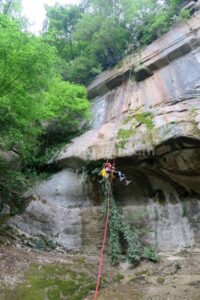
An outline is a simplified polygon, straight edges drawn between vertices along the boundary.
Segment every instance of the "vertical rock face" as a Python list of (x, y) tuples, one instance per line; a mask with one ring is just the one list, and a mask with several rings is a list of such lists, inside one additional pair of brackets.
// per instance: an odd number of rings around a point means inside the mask
[[(175, 188), (169, 183), (168, 179), (162, 180), (159, 175), (145, 175), (145, 171), (138, 170), (135, 174), (135, 180), (130, 187), (126, 188), (125, 196), (123, 192), (116, 191), (116, 198), (119, 199), (119, 204), (123, 203), (124, 210), (127, 211), (127, 216), (131, 223), (131, 220), (134, 225), (144, 231), (143, 236), (144, 240), (153, 245), (158, 249), (163, 251), (174, 250), (179, 250), (188, 247), (199, 246), (198, 238), (199, 234), (194, 231), (194, 223), (192, 222), (193, 214), (191, 210), (191, 198), (179, 195)], [(196, 213), (199, 217), (199, 199), (194, 197), (192, 201), (196, 203), (197, 212)], [(199, 224), (196, 224), (195, 227), (199, 228)]]
[(13, 227), (17, 228), (21, 233), (25, 233), (30, 237), (38, 237), (53, 241), (68, 249), (77, 249), (81, 247), (82, 243), (81, 237), (82, 227), (82, 219), (81, 217), (83, 208), (89, 206), (88, 198), (84, 192), (80, 176), (76, 175), (72, 170), (64, 170), (54, 175), (50, 180), (42, 183), (32, 190), (28, 192), (26, 196), (31, 200), (24, 213), (11, 219), (10, 224)]
[(151, 238), (149, 241), (151, 244), (153, 240), (154, 241), (156, 248), (166, 251), (173, 249), (177, 250), (177, 251), (182, 249), (186, 247), (191, 247), (195, 245), (193, 230), (188, 219), (184, 214), (184, 209), (179, 198), (176, 204), (167, 202), (163, 207), (156, 203), (150, 202), (150, 205), (148, 206), (149, 214), (149, 223), (153, 230), (151, 233)]
[[(199, 18), (199, 14), (185, 24), (181, 24), (150, 45), (138, 55), (127, 57), (122, 63), (122, 68), (116, 67), (101, 74), (89, 85), (89, 93), (93, 106), (94, 118), (92, 130), (74, 141), (71, 147), (68, 147), (61, 152), (58, 161), (62, 166), (72, 156), (78, 159), (85, 160), (88, 156), (92, 159), (103, 159), (106, 157), (121, 157), (130, 156), (140, 151), (146, 150), (151, 151), (160, 144), (169, 139), (184, 136), (188, 137), (199, 138), (200, 126), (200, 37)], [(148, 69), (149, 73), (144, 76), (138, 81), (138, 74), (144, 69)], [(72, 155), (73, 148), (78, 150)], [(84, 143), (86, 137), (88, 143)]]
[(87, 160), (95, 161), (115, 158), (117, 168), (122, 170), (132, 182), (126, 189), (122, 183), (116, 182), (113, 187), (115, 197), (127, 216), (130, 223), (135, 224), (141, 231), (143, 239), (154, 245), (160, 250), (179, 250), (186, 247), (200, 247), (200, 91), (200, 28), (199, 21), (199, 13), (185, 24), (181, 24), (147, 47), (137, 55), (128, 57), (122, 61), (122, 68), (116, 67), (99, 75), (88, 87), (94, 115), (93, 123), (90, 130), (73, 141), (71, 145), (64, 148), (57, 160), (58, 167), (65, 170), (58, 173), (49, 181), (38, 187), (33, 193), (36, 200), (31, 202), (23, 214), (11, 220), (12, 226), (17, 227), (22, 231), (34, 236), (43, 235), (50, 237), (58, 243), (67, 248), (74, 249), (84, 248), (85, 251), (96, 251), (102, 236), (103, 218), (101, 212), (102, 200), (100, 188), (97, 183), (92, 183), (85, 193), (80, 182), (80, 177), (67, 168), (71, 167), (77, 169)]

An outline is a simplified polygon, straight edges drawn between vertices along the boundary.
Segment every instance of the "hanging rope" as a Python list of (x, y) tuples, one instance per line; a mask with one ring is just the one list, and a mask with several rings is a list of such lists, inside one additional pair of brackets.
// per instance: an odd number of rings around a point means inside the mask
[[(97, 300), (98, 293), (99, 289), (102, 272), (103, 264), (103, 257), (105, 249), (105, 246), (107, 238), (108, 229), (110, 210), (110, 196), (112, 184), (113, 177), (110, 178), (109, 186), (107, 194), (107, 211), (105, 223), (104, 228), (104, 234), (103, 241), (101, 247), (99, 263), (99, 267), (97, 279), (96, 287), (94, 295), (94, 300)], [(112, 155), (112, 152), (115, 146), (115, 140), (111, 148), (110, 155), (107, 156), (107, 163), (109, 160), (109, 156)], [(116, 128), (117, 131), (119, 125), (121, 121), (123, 111), (122, 113), (121, 111), (120, 115)], [(128, 84), (129, 82), (131, 77), (132, 69), (130, 69), (129, 77), (128, 80)], [(125, 78), (125, 71), (123, 75), (122, 85), (124, 84)], [(113, 166), (115, 166), (115, 157), (113, 161)], [(122, 90), (122, 91), (124, 95), (124, 86)], [(126, 97), (125, 95), (125, 99), (126, 101)], [(128, 91), (128, 88), (127, 89)]]
[[(108, 227), (109, 223), (110, 209), (110, 196), (112, 184), (112, 179), (111, 177), (109, 184), (109, 186), (107, 194), (107, 211), (105, 223), (104, 228), (104, 236), (101, 248), (99, 264), (99, 269), (97, 279), (96, 288), (94, 296), (94, 300), (97, 300), (98, 293), (99, 289), (102, 271), (103, 263), (103, 257), (105, 249), (105, 246), (107, 238)], [(112, 152), (115, 146), (115, 140), (111, 148), (110, 155), (107, 156), (107, 162), (108, 162), (110, 157), (108, 156), (112, 155)], [(172, 84), (173, 84), (175, 89), (176, 95), (177, 97), (177, 88), (176, 83), (173, 78), (172, 80)], [(116, 130), (117, 130), (120, 123), (121, 122), (122, 112), (121, 112), (118, 123), (117, 122)], [(167, 58), (170, 69), (170, 74), (171, 72), (170, 61), (168, 57)], [(123, 74), (123, 78), (122, 83), (123, 84), (125, 80), (125, 74)], [(130, 68), (129, 80), (130, 80), (132, 71)], [(124, 95), (124, 86), (122, 90), (122, 91)], [(114, 158), (113, 164), (115, 164), (115, 160)], [(193, 51), (193, 48), (190, 44), (190, 46)], [(198, 41), (198, 36), (197, 39)], [(126, 96), (125, 99), (126, 101)]]
[(97, 300), (97, 297), (99, 289), (101, 277), (103, 264), (103, 257), (105, 249), (105, 246), (107, 238), (108, 227), (110, 211), (110, 195), (112, 183), (112, 179), (111, 178), (109, 185), (107, 196), (107, 210), (106, 219), (104, 227), (104, 236), (101, 248), (99, 264), (99, 269), (97, 279), (96, 288), (94, 296), (94, 300)]
[[(129, 71), (128, 84), (127, 82), (126, 92), (125, 89), (124, 83), (126, 79), (125, 73), (125, 69), (123, 69), (123, 73), (122, 84), (123, 88), (122, 89), (122, 97), (125, 94), (124, 102), (122, 106), (122, 109), (125, 102), (126, 104), (127, 94), (129, 90), (129, 85), (132, 73), (132, 68), (130, 68)], [(106, 156), (107, 162), (109, 161), (113, 152), (114, 152), (114, 159), (116, 155), (116, 145), (115, 140), (114, 140), (110, 148), (110, 150), (108, 154)], [(119, 115), (116, 116), (119, 117), (119, 118), (116, 124), (114, 136), (116, 137), (118, 129), (122, 119), (123, 114), (123, 110), (122, 110)]]

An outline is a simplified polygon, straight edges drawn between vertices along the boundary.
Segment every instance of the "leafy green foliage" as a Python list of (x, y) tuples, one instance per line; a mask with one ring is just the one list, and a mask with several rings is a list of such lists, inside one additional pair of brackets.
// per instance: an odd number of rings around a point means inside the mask
[(149, 130), (150, 128), (150, 130), (154, 128), (153, 119), (153, 115), (149, 112), (142, 112), (144, 113), (139, 113), (135, 114), (135, 118), (138, 122), (142, 122), (141, 123), (146, 125)]
[(46, 244), (44, 240), (42, 239), (38, 239), (37, 241), (36, 239), (34, 243), (36, 248), (40, 250), (45, 250), (46, 246)]
[(51, 45), (55, 45), (58, 54), (62, 61), (60, 68), (63, 78), (72, 82), (88, 84), (95, 75), (117, 63), (127, 52), (135, 52), (141, 47), (150, 43), (164, 33), (168, 31), (175, 21), (188, 17), (189, 12), (181, 9), (187, 1), (175, 0), (162, 1), (148, 0), (143, 0), (139, 1), (135, 0), (82, 0), (79, 6), (63, 5), (56, 5), (52, 7), (47, 7), (47, 18), (44, 29), (44, 36)]
[(45, 94), (45, 98), (44, 105), (48, 105), (48, 111), (46, 111), (46, 118), (48, 119), (57, 118), (57, 120), (62, 127), (64, 126), (68, 128), (77, 128), (83, 120), (88, 118), (90, 114), (89, 113), (89, 103), (87, 100), (87, 96), (86, 89), (82, 86), (77, 85), (62, 81), (58, 77), (52, 84), (49, 89)]
[(36, 146), (37, 140), (34, 138), (40, 133), (41, 129), (37, 124), (42, 117), (39, 104), (41, 100), (41, 96), (40, 89), (46, 87), (48, 79), (52, 78), (53, 70), (53, 65), (55, 61), (53, 50), (49, 46), (45, 47), (41, 39), (22, 32), (18, 23), (1, 14), (0, 17), (0, 66), (1, 70), (0, 77), (0, 108), (1, 126), (0, 130), (2, 140), (4, 140), (4, 144), (7, 149), (17, 146), (22, 153), (26, 154), (32, 148)]
[(35, 239), (33, 243), (36, 249), (41, 250), (54, 249), (56, 248), (56, 244), (51, 240), (39, 239), (36, 240)]
[(40, 37), (36, 37), (22, 31), (19, 23), (2, 14), (0, 17), (0, 66), (1, 70), (0, 75), (0, 111), (1, 125), (0, 130), (2, 143), (5, 149), (9, 149), (16, 148), (18, 152), (26, 158), (33, 154), (33, 150), (38, 146), (38, 137), (45, 131), (46, 127), (41, 125), (45, 122), (50, 122), (56, 119), (56, 122), (65, 127), (68, 132), (73, 128), (77, 129), (80, 125), (89, 115), (89, 106), (87, 100), (85, 87), (71, 85), (61, 80), (55, 67), (57, 59), (54, 47), (50, 46)]
[(15, 168), (11, 168), (8, 164), (3, 158), (0, 158), (0, 211), (3, 209), (5, 204), (7, 204), (11, 207), (10, 214), (13, 216), (19, 213), (21, 213), (24, 206), (24, 200), (22, 196), (25, 191), (32, 186), (40, 181), (48, 178), (52, 174), (51, 172), (47, 173), (43, 172), (44, 173), (38, 174), (35, 170), (27, 169), (18, 170)]
[(123, 50), (127, 48), (128, 30), (116, 20), (108, 18), (104, 18), (102, 15), (90, 13), (85, 14), (81, 14), (81, 10), (74, 6), (54, 6), (56, 7), (47, 8), (47, 15), (48, 19), (46, 29), (49, 29), (44, 35), (48, 42), (56, 46), (57, 52), (63, 61), (63, 69), (61, 66), (61, 73), (65, 79), (79, 83), (86, 83), (105, 68), (110, 66), (117, 62), (122, 56)]
[(120, 139), (124, 139), (122, 140), (127, 139), (129, 139), (127, 138), (133, 137), (134, 133), (135, 132), (131, 129), (126, 129), (128, 130), (121, 128), (120, 128), (117, 134), (117, 138)]
[(158, 262), (159, 260), (159, 258), (156, 254), (155, 250), (151, 247), (144, 247), (143, 256), (143, 258), (147, 259), (153, 262)]
[(9, 203), (11, 207), (11, 215), (14, 215), (21, 211), (20, 210), (19, 208), (21, 205), (22, 200), (21, 197), (21, 193), (24, 192), (28, 185), (27, 184), (27, 179), (20, 171), (12, 170), (8, 169), (7, 165), (4, 160), (0, 159), (0, 211), (2, 210), (5, 204)]
[(44, 115), (43, 119), (47, 120), (48, 124), (49, 124), (46, 128), (46, 130), (43, 136), (43, 142), (47, 148), (54, 146), (58, 149), (59, 144), (68, 143), (70, 139), (79, 134), (87, 127), (88, 123), (87, 121), (90, 119), (90, 106), (87, 100), (87, 93), (85, 87), (80, 85), (72, 84), (62, 81), (57, 77), (52, 83), (48, 90), (43, 94), (44, 98), (44, 108), (48, 106), (48, 110), (44, 110)]
[[(43, 37), (37, 37), (25, 31), (20, 21), (9, 14), (14, 10), (10, 8), (11, 10), (8, 14), (0, 13), (0, 125), (0, 150), (6, 151), (13, 150), (18, 154), (24, 162), (21, 170), (15, 169), (7, 170), (7, 166), (2, 166), (0, 173), (0, 185), (1, 207), (5, 202), (11, 204), (11, 214), (15, 215), (21, 208), (21, 195), (28, 187), (32, 182), (32, 178), (39, 175), (27, 174), (26, 168), (35, 167), (42, 162), (40, 161), (45, 152), (45, 148), (49, 148), (57, 143), (67, 142), (73, 137), (85, 128), (90, 116), (86, 88), (82, 86), (69, 83), (61, 80), (58, 67), (60, 61), (57, 56), (55, 47), (48, 44)], [(3, 12), (5, 10), (0, 6)]]
[(117, 20), (110, 18), (105, 18), (100, 15), (94, 15), (86, 14), (79, 22), (76, 27), (76, 30), (74, 34), (74, 38), (80, 45), (83, 53), (88, 54), (94, 59), (94, 61), (101, 65), (103, 69), (104, 69), (116, 63), (122, 56), (123, 51), (125, 50), (128, 44), (129, 37), (128, 36), (128, 30)]
[(21, 8), (21, 0), (1, 0), (0, 3), (0, 12), (6, 15), (8, 15), (14, 17), (15, 17), (15, 18), (20, 16)]
[[(139, 231), (131, 226), (129, 224), (123, 215), (123, 212), (118, 208), (113, 195), (112, 190), (110, 190), (110, 183), (108, 180), (104, 182), (103, 186), (104, 192), (104, 199), (105, 203), (104, 204), (105, 208), (107, 207), (108, 195), (108, 191), (110, 196), (110, 206), (109, 229), (109, 236), (110, 250), (111, 260), (113, 264), (117, 263), (125, 256), (130, 262), (134, 264), (138, 264), (142, 258), (144, 258), (156, 262), (159, 260), (154, 249), (150, 247), (145, 247), (140, 240)], [(106, 214), (108, 209), (105, 209)]]
[(189, 19), (190, 17), (190, 13), (188, 9), (181, 9), (178, 19), (178, 21), (181, 20), (179, 21), (184, 20), (182, 21)]
[(81, 17), (81, 11), (79, 7), (75, 6), (71, 6), (67, 9), (63, 6), (56, 4), (54, 7), (46, 6), (46, 10), (47, 16), (46, 24), (44, 24), (44, 29), (49, 31), (45, 34), (45, 38), (51, 43), (55, 45), (59, 56), (63, 58), (68, 60), (70, 59), (74, 59), (75, 52), (75, 46), (72, 40), (72, 35), (75, 29), (76, 24)]

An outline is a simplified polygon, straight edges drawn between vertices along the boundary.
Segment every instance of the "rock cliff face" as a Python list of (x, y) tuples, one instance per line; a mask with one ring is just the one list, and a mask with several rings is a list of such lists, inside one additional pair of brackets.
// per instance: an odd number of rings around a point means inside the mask
[(176, 27), (136, 55), (127, 57), (118, 66), (99, 75), (88, 87), (94, 119), (90, 130), (76, 139), (61, 152), (56, 163), (60, 171), (49, 181), (44, 183), (33, 191), (34, 198), (22, 215), (12, 219), (10, 224), (24, 233), (34, 236), (43, 236), (54, 240), (63, 246), (70, 249), (84, 249), (91, 252), (97, 249), (102, 236), (103, 217), (101, 213), (102, 199), (99, 187), (91, 184), (87, 191), (83, 189), (79, 176), (75, 174), (75, 170), (84, 164), (85, 160), (95, 161), (115, 158), (117, 168), (125, 172), (132, 182), (126, 189), (122, 183), (114, 183), (114, 190), (115, 197), (130, 221), (142, 230), (144, 239), (155, 246), (160, 250), (178, 250), (188, 247), (200, 247), (200, 13), (190, 20)]

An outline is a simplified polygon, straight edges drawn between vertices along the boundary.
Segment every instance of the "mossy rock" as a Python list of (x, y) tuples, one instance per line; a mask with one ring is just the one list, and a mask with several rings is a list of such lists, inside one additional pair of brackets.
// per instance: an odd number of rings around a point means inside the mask
[(122, 274), (119, 273), (115, 275), (113, 279), (113, 281), (117, 283), (122, 281), (123, 280), (125, 276)]
[(158, 277), (157, 279), (157, 283), (160, 284), (164, 284), (165, 280), (163, 277)]
[(11, 291), (9, 290), (4, 291), (4, 298), (1, 300), (42, 300), (46, 299), (51, 300), (67, 299), (74, 300), (82, 300), (91, 291), (95, 289), (95, 279), (90, 276), (86, 273), (82, 272), (77, 272), (68, 268), (70, 267), (66, 265), (60, 265), (50, 264), (48, 265), (40, 266), (36, 265), (31, 267), (27, 273), (25, 274), (25, 278), (24, 282)]

